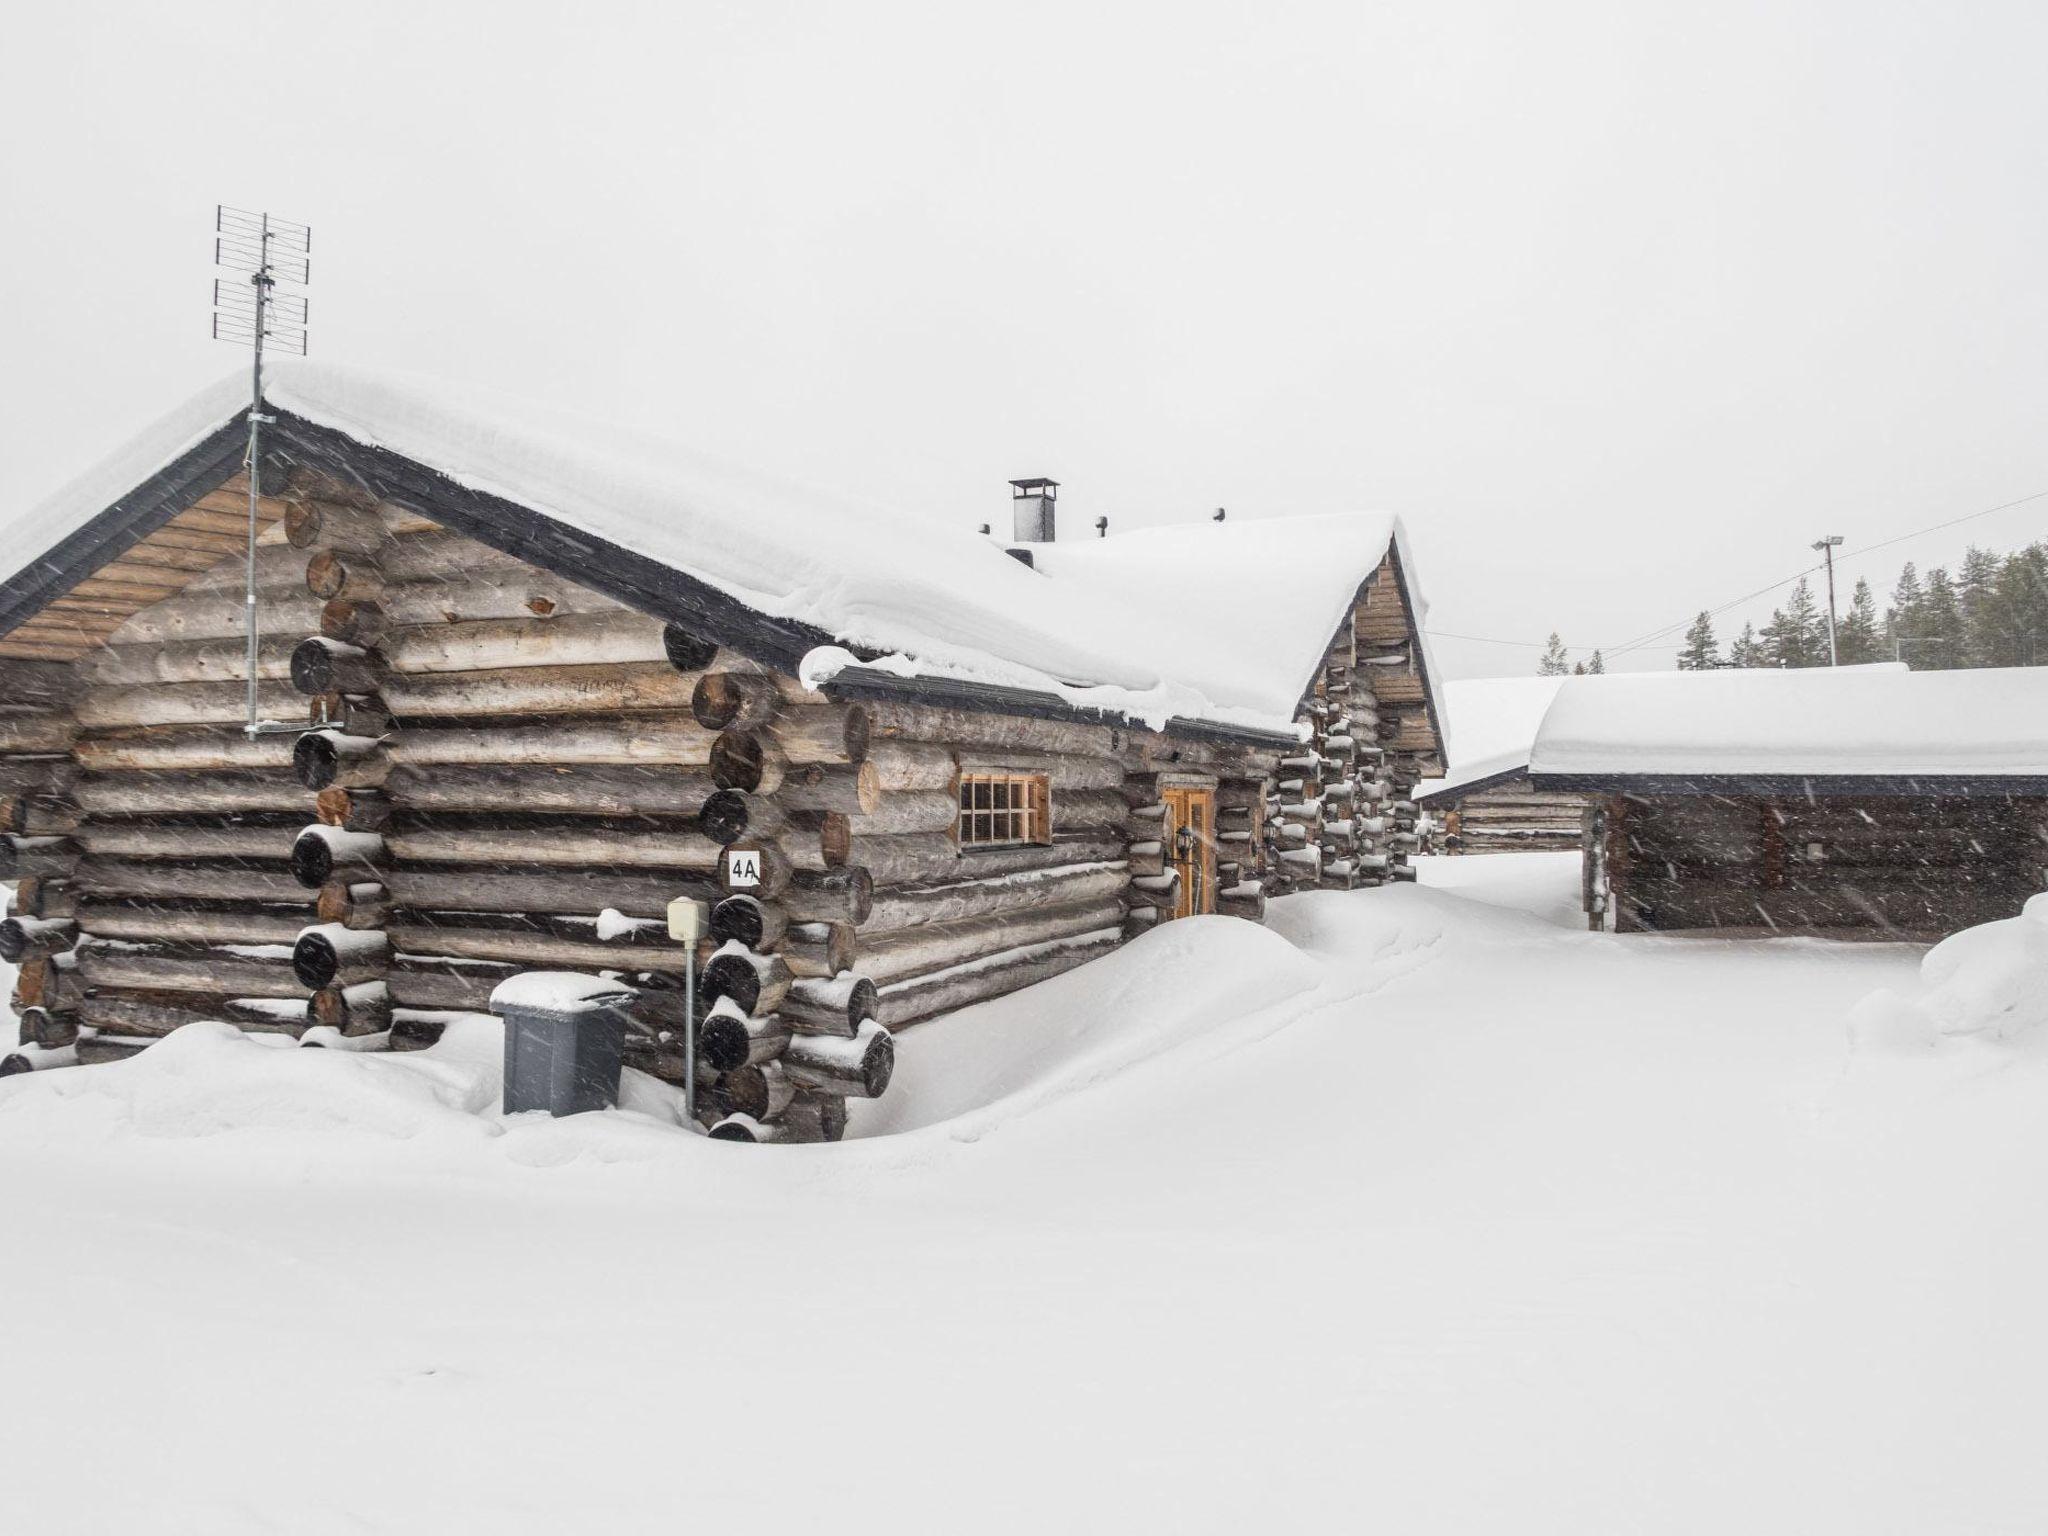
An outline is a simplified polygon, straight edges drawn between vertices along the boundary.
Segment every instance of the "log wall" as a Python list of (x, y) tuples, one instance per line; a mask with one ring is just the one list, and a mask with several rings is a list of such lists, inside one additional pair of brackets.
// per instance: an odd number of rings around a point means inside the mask
[(1586, 818), (1589, 874), (1585, 899), (1591, 924), (1629, 932), (1716, 929), (1928, 939), (2015, 914), (2044, 884), (2042, 829), (2048, 828), (2048, 799), (2015, 796), (1775, 798), (1659, 795), (1606, 797)]
[(1442, 850), (1453, 855), (1538, 851), (1577, 851), (1581, 842), (1583, 815), (1589, 798), (1582, 794), (1536, 791), (1525, 774), (1483, 790), (1431, 800), (1430, 807), (1442, 821)]

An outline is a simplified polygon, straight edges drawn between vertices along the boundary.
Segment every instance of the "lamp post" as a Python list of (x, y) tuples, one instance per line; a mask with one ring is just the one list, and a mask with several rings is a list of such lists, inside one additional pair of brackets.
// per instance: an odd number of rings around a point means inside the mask
[(1826, 565), (1828, 608), (1828, 629), (1831, 667), (1839, 665), (1836, 634), (1836, 603), (1833, 567), (1833, 550), (1844, 543), (1844, 537), (1838, 536), (1824, 536), (1810, 547), (1823, 553)]

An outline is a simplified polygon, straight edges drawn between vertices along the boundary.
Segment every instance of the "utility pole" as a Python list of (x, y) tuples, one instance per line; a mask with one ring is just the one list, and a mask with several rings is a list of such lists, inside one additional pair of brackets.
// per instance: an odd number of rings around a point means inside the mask
[(1833, 566), (1833, 550), (1844, 543), (1844, 536), (1825, 536), (1810, 546), (1815, 550), (1823, 553), (1826, 565), (1828, 610), (1828, 627), (1831, 667), (1839, 665), (1836, 632), (1836, 602)]

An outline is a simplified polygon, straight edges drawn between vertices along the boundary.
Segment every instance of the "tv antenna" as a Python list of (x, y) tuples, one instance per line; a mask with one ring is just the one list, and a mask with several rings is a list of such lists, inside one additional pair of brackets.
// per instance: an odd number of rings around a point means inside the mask
[(246, 472), (248, 488), (248, 539), (246, 565), (247, 707), (245, 733), (250, 736), (296, 732), (298, 727), (258, 721), (259, 640), (256, 548), (259, 529), (261, 426), (275, 419), (264, 415), (263, 368), (266, 343), (279, 352), (302, 356), (307, 352), (307, 301), (303, 294), (277, 293), (279, 283), (303, 290), (309, 283), (310, 227), (258, 213), (217, 204), (215, 265), (241, 275), (214, 279), (213, 338), (250, 346), (253, 355)]

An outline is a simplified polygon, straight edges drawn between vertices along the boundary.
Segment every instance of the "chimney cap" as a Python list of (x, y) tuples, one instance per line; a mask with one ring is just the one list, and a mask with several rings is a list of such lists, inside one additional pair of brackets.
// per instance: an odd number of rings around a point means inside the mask
[(1044, 493), (1050, 500), (1056, 492), (1059, 482), (1045, 477), (1030, 477), (1009, 481), (1013, 488), (1013, 494), (1018, 497)]

